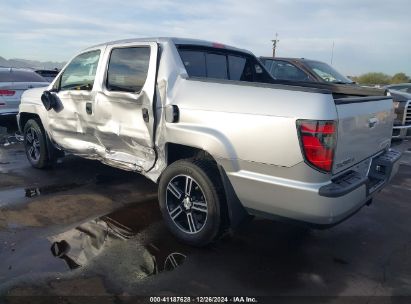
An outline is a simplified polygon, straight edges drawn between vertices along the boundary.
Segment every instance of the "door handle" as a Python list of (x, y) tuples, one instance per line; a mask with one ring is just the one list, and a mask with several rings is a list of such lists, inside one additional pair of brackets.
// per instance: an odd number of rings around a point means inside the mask
[(92, 103), (88, 102), (86, 104), (86, 113), (90, 115), (92, 114)]

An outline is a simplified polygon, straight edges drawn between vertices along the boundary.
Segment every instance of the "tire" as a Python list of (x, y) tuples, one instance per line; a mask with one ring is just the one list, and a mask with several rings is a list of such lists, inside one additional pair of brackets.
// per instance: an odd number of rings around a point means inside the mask
[(27, 158), (31, 165), (36, 168), (41, 169), (45, 168), (50, 167), (52, 162), (48, 152), (46, 135), (43, 127), (41, 123), (38, 119), (29, 119), (26, 123), (24, 127), (24, 145)]
[(167, 227), (178, 239), (187, 244), (200, 247), (207, 245), (216, 240), (223, 233), (226, 222), (226, 202), (220, 176), (217, 167), (213, 162), (204, 160), (179, 160), (167, 167), (161, 176), (158, 189), (159, 203), (161, 211)]

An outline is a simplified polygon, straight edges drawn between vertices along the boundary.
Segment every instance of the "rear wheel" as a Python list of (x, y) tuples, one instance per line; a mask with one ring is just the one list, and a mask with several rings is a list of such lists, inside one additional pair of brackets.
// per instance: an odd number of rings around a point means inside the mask
[(24, 144), (27, 158), (33, 167), (42, 169), (48, 167), (51, 163), (47, 148), (46, 135), (44, 130), (40, 122), (36, 119), (29, 119), (24, 127)]
[(223, 230), (225, 222), (225, 198), (219, 174), (215, 164), (210, 161), (200, 160), (180, 160), (167, 167), (160, 179), (158, 191), (160, 208), (164, 219), (170, 231), (179, 239), (188, 244), (196, 246), (203, 246), (209, 244), (217, 238)]

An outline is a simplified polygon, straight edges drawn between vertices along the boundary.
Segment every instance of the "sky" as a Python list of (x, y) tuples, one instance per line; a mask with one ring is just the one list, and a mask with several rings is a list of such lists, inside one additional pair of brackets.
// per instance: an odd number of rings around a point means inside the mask
[(301, 57), (320, 60), (330, 63), (333, 58), (333, 66), (346, 75), (357, 75), (368, 72), (383, 72), (391, 75), (398, 72), (404, 72), (411, 77), (411, 0), (219, 0), (198, 1), (166, 0), (137, 1), (93, 0), (0, 0), (0, 55), (6, 59), (19, 58), (46, 61), (67, 61), (80, 50), (98, 43), (125, 38), (167, 36), (204, 39), (250, 50), (257, 56), (272, 55), (272, 40), (278, 32), (277, 56), (290, 57)]

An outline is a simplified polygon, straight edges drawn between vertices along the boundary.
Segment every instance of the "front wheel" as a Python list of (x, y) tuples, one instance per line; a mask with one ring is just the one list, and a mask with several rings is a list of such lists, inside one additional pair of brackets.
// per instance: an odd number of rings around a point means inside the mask
[(225, 198), (219, 174), (215, 164), (209, 161), (201, 160), (179, 160), (166, 168), (160, 179), (158, 191), (160, 208), (166, 224), (170, 231), (180, 240), (190, 245), (199, 246), (207, 245), (216, 239), (222, 231), (225, 223)]
[(24, 145), (26, 153), (27, 158), (33, 167), (42, 169), (48, 167), (50, 164), (50, 158), (48, 154), (46, 139), (46, 135), (44, 130), (40, 122), (36, 119), (29, 119), (24, 127)]

